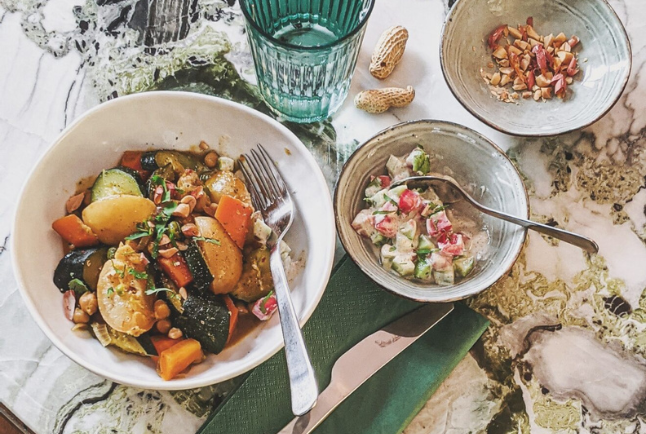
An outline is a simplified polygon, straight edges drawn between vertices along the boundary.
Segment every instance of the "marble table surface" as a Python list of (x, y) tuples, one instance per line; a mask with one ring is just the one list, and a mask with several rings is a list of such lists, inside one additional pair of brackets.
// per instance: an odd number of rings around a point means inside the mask
[[(458, 122), (478, 130), (504, 148), (521, 171), (530, 194), (532, 218), (593, 237), (600, 244), (600, 253), (590, 256), (577, 249), (533, 233), (511, 273), (494, 286), (466, 303), (491, 319), (491, 327), (405, 430), (405, 434), (487, 432), (646, 433), (646, 120), (646, 75), (641, 74), (646, 57), (646, 3), (642, 0), (610, 0), (630, 34), (634, 54), (633, 72), (625, 92), (611, 112), (590, 128), (555, 138), (522, 140), (493, 131), (466, 112), (452, 96), (441, 75), (438, 51), (441, 27), (449, 6), (446, 0), (379, 0), (370, 20), (348, 100), (330, 122), (303, 126), (289, 125), (315, 155), (331, 185), (345, 160), (360, 143), (381, 129), (403, 120), (433, 118)], [(36, 433), (164, 433), (195, 432), (228, 389), (227, 383), (178, 393), (138, 390), (107, 382), (70, 361), (49, 342), (31, 318), (22, 301), (11, 268), (11, 220), (20, 189), (30, 169), (58, 133), (86, 110), (110, 98), (151, 89), (181, 89), (218, 95), (259, 107), (251, 60), (236, 0), (0, 0), (0, 185), (6, 197), (0, 203), (0, 400)], [(371, 50), (382, 30), (395, 23), (407, 27), (411, 34), (405, 58), (385, 84), (395, 86), (414, 85), (417, 97), (411, 106), (375, 116), (354, 109), (351, 100), (362, 89), (381, 86), (367, 71)], [(177, 21), (161, 23), (160, 12), (177, 14)]]

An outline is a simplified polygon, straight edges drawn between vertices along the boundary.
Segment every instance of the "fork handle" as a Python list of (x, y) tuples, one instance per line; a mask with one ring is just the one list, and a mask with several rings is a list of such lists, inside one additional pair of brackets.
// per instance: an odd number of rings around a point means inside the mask
[(279, 250), (280, 241), (270, 251), (270, 268), (273, 276), (274, 286), (284, 341), (287, 367), (290, 381), (292, 412), (297, 416), (302, 416), (313, 408), (318, 398), (318, 387), (312, 366), (304, 342), (299, 325), (297, 316), (291, 300), (287, 279)]

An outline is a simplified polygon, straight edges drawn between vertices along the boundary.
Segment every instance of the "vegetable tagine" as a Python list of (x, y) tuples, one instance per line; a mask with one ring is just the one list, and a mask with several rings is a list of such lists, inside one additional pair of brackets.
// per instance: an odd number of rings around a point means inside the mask
[(373, 244), (380, 248), (380, 257), (383, 267), (402, 277), (443, 286), (454, 284), (456, 280), (467, 276), (473, 270), (475, 260), (470, 248), (471, 236), (464, 232), (456, 232), (449, 218), (450, 214), (449, 206), (445, 206), (432, 188), (418, 189), (410, 189), (405, 185), (390, 187), (391, 183), (413, 176), (430, 174), (431, 170), (431, 159), (420, 145), (409, 154), (401, 158), (391, 155), (386, 165), (388, 175), (372, 176), (366, 189), (364, 201), (368, 203), (369, 207), (360, 211), (353, 221), (352, 226), (358, 234), (371, 240)]
[[(74, 330), (88, 329), (104, 346), (112, 345), (126, 352), (150, 357), (155, 361), (159, 375), (165, 380), (171, 380), (191, 365), (203, 361), (205, 353), (219, 353), (226, 347), (234, 344), (261, 321), (269, 319), (276, 309), (266, 241), (272, 232), (252, 206), (249, 193), (233, 159), (218, 155), (202, 141), (199, 153), (162, 150), (145, 152), (125, 151), (117, 167), (104, 170), (95, 178), (90, 188), (80, 190), (66, 202), (67, 215), (53, 222), (52, 227), (64, 240), (67, 253), (60, 261), (54, 273), (54, 283), (63, 294), (65, 316), (75, 323)], [(283, 243), (280, 248), (284, 261), (289, 262), (289, 248)]]

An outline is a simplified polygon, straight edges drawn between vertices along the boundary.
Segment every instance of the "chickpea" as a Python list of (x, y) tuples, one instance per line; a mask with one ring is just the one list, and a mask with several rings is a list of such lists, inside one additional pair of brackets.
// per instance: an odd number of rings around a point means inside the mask
[(76, 308), (73, 315), (73, 322), (77, 324), (81, 324), (80, 323), (84, 324), (88, 323), (90, 319), (88, 314), (79, 308)]
[(157, 320), (156, 326), (157, 330), (161, 333), (164, 334), (168, 333), (171, 328), (171, 322), (167, 319), (162, 319), (158, 321)]
[(96, 313), (98, 306), (96, 294), (93, 292), (88, 291), (81, 296), (79, 300), (79, 304), (81, 309), (90, 316)]
[(216, 166), (218, 159), (218, 154), (215, 152), (210, 152), (205, 155), (204, 159), (204, 163), (207, 167), (212, 168)]
[(167, 304), (162, 300), (157, 300), (154, 304), (154, 310), (155, 318), (159, 320), (165, 319), (169, 317), (170, 315), (170, 310)]
[(172, 339), (178, 339), (182, 337), (183, 335), (182, 331), (180, 329), (176, 328), (171, 328), (168, 333), (168, 337)]

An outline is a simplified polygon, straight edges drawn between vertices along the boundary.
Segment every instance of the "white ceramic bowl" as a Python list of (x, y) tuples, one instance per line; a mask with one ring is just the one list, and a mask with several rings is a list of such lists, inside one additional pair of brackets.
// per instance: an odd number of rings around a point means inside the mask
[(476, 261), (474, 269), (466, 278), (448, 286), (430, 285), (420, 281), (407, 280), (384, 269), (380, 263), (379, 254), (369, 240), (357, 234), (350, 224), (358, 212), (366, 206), (363, 200), (364, 192), (370, 176), (384, 174), (386, 162), (390, 155), (403, 156), (419, 145), (438, 158), (439, 162), (431, 166), (431, 171), (449, 174), (461, 185), (472, 190), (472, 196), (483, 205), (527, 219), (529, 210), (526, 190), (518, 172), (502, 150), (479, 133), (454, 123), (430, 120), (420, 120), (395, 125), (380, 132), (359, 147), (344, 166), (337, 183), (334, 201), (338, 234), (345, 249), (360, 269), (377, 283), (394, 294), (421, 302), (446, 302), (462, 299), (480, 293), (508, 273), (521, 251), (526, 235), (524, 228), (481, 213), (463, 201), (452, 205), (482, 227), (486, 227), (489, 241), (487, 248)]
[(62, 295), (52, 282), (53, 272), (63, 253), (60, 237), (51, 229), (51, 222), (63, 215), (66, 199), (74, 193), (76, 181), (116, 165), (124, 150), (171, 149), (186, 150), (204, 140), (221, 153), (235, 158), (261, 142), (276, 162), (292, 193), (297, 209), (296, 219), (286, 238), (296, 259), (302, 264), (291, 286), (294, 305), (302, 324), (309, 319), (324, 292), (333, 264), (335, 237), (333, 210), (329, 191), (323, 176), (313, 157), (296, 136), (276, 121), (247, 107), (217, 98), (184, 92), (150, 92), (118, 98), (92, 109), (63, 131), (32, 171), (23, 189), (16, 213), (13, 234), (13, 263), (22, 296), (32, 316), (51, 341), (72, 360), (99, 375), (119, 383), (143, 388), (172, 390), (199, 387), (223, 381), (243, 373), (262, 363), (282, 348), (283, 342), (278, 315), (260, 326), (239, 343), (217, 355), (210, 355), (203, 363), (193, 366), (185, 377), (165, 382), (159, 377), (151, 360), (104, 347), (87, 333), (70, 331), (72, 324), (63, 315)]
[[(632, 62), (630, 43), (622, 23), (606, 0), (510, 0), (498, 1), (476, 0), (458, 0), (449, 13), (444, 26), (440, 50), (441, 66), (447, 84), (460, 103), (475, 116), (490, 126), (508, 134), (523, 136), (547, 136), (561, 134), (590, 125), (608, 112), (621, 96), (629, 78)], [(523, 99), (517, 104), (501, 102), (492, 96), (488, 87), (480, 75), (480, 69), (491, 72), (486, 66), (491, 60), (491, 51), (487, 45), (487, 38), (492, 31), (502, 24), (516, 25), (525, 23), (529, 16), (533, 17), (535, 30), (542, 35), (564, 33), (569, 37), (576, 34), (581, 41), (573, 51), (578, 53), (580, 71), (574, 78), (574, 82), (568, 90), (565, 100), (553, 99), (543, 103)]]

